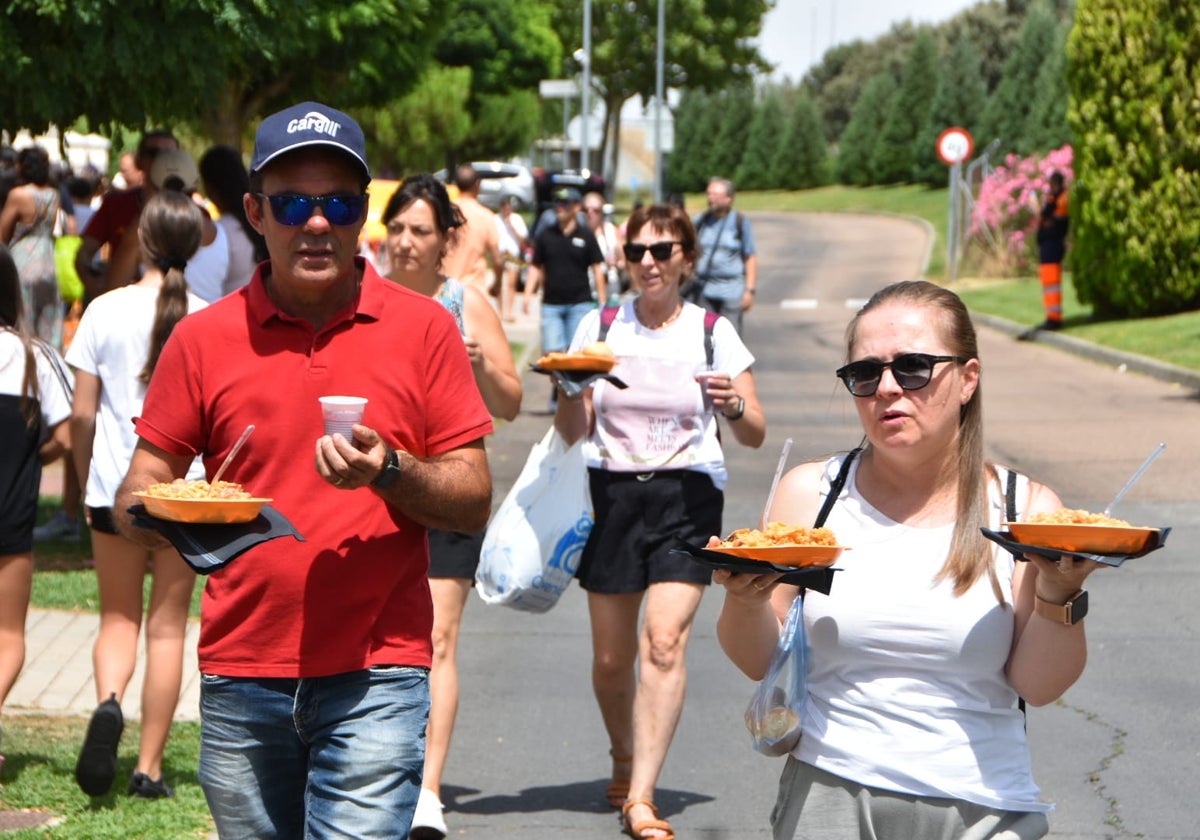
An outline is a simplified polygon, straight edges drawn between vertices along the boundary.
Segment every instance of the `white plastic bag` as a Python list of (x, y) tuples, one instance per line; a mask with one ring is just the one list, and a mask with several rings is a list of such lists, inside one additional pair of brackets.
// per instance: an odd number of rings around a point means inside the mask
[(790, 608), (766, 674), (751, 699), (745, 713), (745, 720), (755, 750), (767, 756), (779, 756), (789, 754), (800, 741), (803, 711), (807, 696), (807, 653), (806, 636), (803, 618), (803, 597), (796, 597)]
[(581, 440), (568, 448), (553, 426), (540, 443), (534, 446), (521, 473), (487, 528), (476, 573), (476, 589), (485, 602), (532, 612), (544, 612), (552, 608), (572, 580), (594, 521), (588, 475)]

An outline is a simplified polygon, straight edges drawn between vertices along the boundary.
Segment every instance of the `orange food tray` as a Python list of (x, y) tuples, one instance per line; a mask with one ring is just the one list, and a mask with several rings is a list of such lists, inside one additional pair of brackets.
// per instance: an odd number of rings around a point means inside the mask
[(1006, 522), (1004, 526), (1018, 542), (1028, 545), (1073, 552), (1105, 554), (1135, 554), (1141, 552), (1159, 529), (1146, 527), (1128, 527), (1103, 525)]
[(804, 567), (808, 566), (825, 567), (831, 566), (846, 548), (842, 546), (812, 545), (783, 545), (756, 548), (744, 547), (709, 547), (705, 551), (782, 566)]
[(141, 499), (149, 515), (157, 518), (176, 522), (202, 524), (235, 524), (249, 522), (256, 519), (263, 505), (273, 500), (268, 498), (239, 499), (167, 498), (139, 492), (132, 494)]

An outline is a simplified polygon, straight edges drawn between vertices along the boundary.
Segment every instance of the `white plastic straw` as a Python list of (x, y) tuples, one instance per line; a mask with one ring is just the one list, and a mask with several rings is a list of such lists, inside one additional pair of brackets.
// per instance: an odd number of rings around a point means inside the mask
[(761, 520), (760, 527), (765, 529), (768, 523), (768, 517), (778, 485), (780, 481), (793, 441), (790, 437), (786, 439), (770, 489), (766, 502)]
[(1161, 453), (1165, 448), (1165, 442), (1161, 442), (1152, 452), (1143, 464), (1137, 469), (1104, 510), (1104, 516), (1109, 516), (1111, 512), (1151, 464)]

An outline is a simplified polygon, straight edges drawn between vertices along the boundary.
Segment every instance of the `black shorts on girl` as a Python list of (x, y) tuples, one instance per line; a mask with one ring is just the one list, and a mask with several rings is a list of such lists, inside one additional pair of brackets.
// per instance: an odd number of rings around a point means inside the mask
[(428, 536), (430, 555), (430, 566), (428, 578), (461, 578), (473, 580), (479, 563), (484, 536), (483, 532), (471, 534), (433, 529), (429, 529)]
[(595, 516), (595, 524), (584, 549), (576, 576), (584, 590), (601, 594), (621, 594), (645, 591), (652, 583), (670, 582), (711, 583), (711, 569), (682, 554), (671, 553), (677, 538), (699, 545), (706, 544), (710, 536), (720, 535), (724, 497), (707, 474), (692, 470), (672, 470), (649, 473), (621, 473), (592, 468), (588, 470)]
[(90, 516), (90, 528), (94, 531), (106, 534), (115, 535), (119, 535), (111, 507), (92, 507), (88, 506), (87, 510)]

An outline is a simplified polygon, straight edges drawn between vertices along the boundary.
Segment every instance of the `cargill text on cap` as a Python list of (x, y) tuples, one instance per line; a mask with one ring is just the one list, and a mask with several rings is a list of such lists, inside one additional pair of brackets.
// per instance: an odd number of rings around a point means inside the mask
[(281, 155), (301, 148), (322, 145), (338, 149), (353, 157), (362, 169), (368, 181), (372, 178), (366, 159), (364, 135), (361, 128), (355, 120), (343, 112), (317, 102), (303, 102), (266, 117), (258, 127), (250, 170), (252, 175)]

